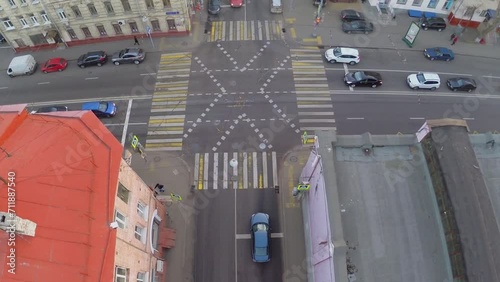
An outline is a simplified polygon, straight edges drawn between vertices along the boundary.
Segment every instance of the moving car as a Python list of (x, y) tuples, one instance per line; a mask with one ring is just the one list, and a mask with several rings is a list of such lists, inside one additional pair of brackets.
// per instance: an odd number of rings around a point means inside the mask
[(138, 64), (142, 62), (145, 58), (145, 53), (143, 49), (133, 47), (135, 48), (127, 48), (113, 54), (112, 59), (113, 64), (117, 65), (117, 66), (123, 63), (133, 63), (137, 65)]
[(32, 55), (25, 55), (21, 56), (17, 56), (12, 59), (9, 65), (7, 70), (7, 74), (11, 77), (23, 75), (29, 75), (33, 74), (36, 70), (38, 63), (37, 63)]
[(450, 49), (442, 47), (432, 47), (434, 48), (430, 48), (424, 49), (424, 56), (432, 61), (437, 60), (450, 61), (454, 59), (454, 52)]
[(357, 21), (352, 21), (348, 22), (346, 21), (342, 23), (342, 30), (346, 33), (350, 34), (351, 33), (363, 33), (367, 34), (372, 32), (374, 31), (374, 27), (373, 23), (364, 21), (365, 20), (359, 20)]
[(219, 13), (221, 9), (220, 0), (209, 0), (208, 5), (208, 9), (207, 9), (209, 14), (215, 15), (219, 14)]
[(421, 26), (423, 30), (433, 29), (439, 31), (441, 31), (445, 29), (447, 25), (446, 26), (446, 21), (442, 18), (422, 18), (421, 22)]
[(257, 213), (252, 215), (251, 220), (251, 228), (252, 250), (252, 257), (253, 261), (261, 263), (270, 261), (270, 234), (269, 219), (269, 215), (264, 213)]
[(43, 107), (36, 110), (31, 113), (46, 113), (53, 112), (64, 111), (68, 111), (68, 108), (65, 106), (46, 106), (48, 107)]
[(82, 110), (89, 110), (93, 112), (97, 117), (111, 117), (115, 116), (117, 109), (115, 103), (111, 102), (101, 101), (97, 101), (99, 102), (88, 102), (83, 104), (82, 106)]
[(348, 9), (350, 10), (342, 10), (341, 13), (341, 20), (344, 22), (349, 22), (354, 21), (365, 20), (365, 18), (363, 14), (354, 10)]
[(381, 85), (382, 85), (382, 78), (380, 74), (376, 72), (366, 71), (358, 71), (351, 73), (347, 73), (344, 78), (344, 81), (346, 85), (351, 87), (360, 86), (371, 87), (375, 88)]
[(96, 65), (100, 67), (101, 66), (107, 62), (107, 54), (103, 51), (92, 51), (94, 52), (89, 52), (80, 56), (77, 61), (77, 65), (81, 68), (86, 68), (84, 67)]
[(243, 0), (230, 0), (230, 6), (233, 7), (241, 7), (243, 3)]
[(62, 71), (66, 69), (68, 64), (67, 60), (63, 58), (51, 58), (43, 65), (41, 69), (43, 73), (47, 73), (51, 72)]
[(359, 50), (352, 48), (337, 47), (326, 50), (325, 55), (326, 60), (331, 63), (346, 63), (352, 65), (359, 63), (360, 61)]
[(435, 90), (440, 87), (440, 78), (438, 74), (436, 73), (422, 72), (414, 74), (410, 74), (407, 78), (407, 83), (410, 88), (415, 89), (426, 89)]
[(471, 92), (477, 88), (477, 85), (475, 80), (470, 78), (456, 77), (458, 78), (451, 78), (447, 80), (447, 85), (450, 90), (457, 91), (464, 91)]

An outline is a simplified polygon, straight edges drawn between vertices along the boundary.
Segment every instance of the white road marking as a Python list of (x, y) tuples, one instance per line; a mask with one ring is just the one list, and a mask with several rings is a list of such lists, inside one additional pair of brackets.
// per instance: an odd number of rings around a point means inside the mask
[(217, 189), (218, 183), (218, 153), (214, 153), (214, 164), (213, 181), (213, 189)]
[[(233, 182), (233, 189), (238, 189), (238, 173), (237, 166), (234, 166), (233, 168), (233, 172), (232, 176), (233, 176), (235, 180)], [(233, 159), (238, 160), (238, 153), (234, 152), (233, 155)]]
[[(347, 66), (348, 65), (344, 63), (343, 66), (345, 74), (346, 74), (350, 71), (349, 70)], [(352, 91), (353, 91), (353, 87), (351, 86), (349, 86), (349, 90)]]
[(198, 185), (199, 169), (200, 154), (198, 153), (196, 153), (195, 156), (194, 174), (194, 180), (193, 184), (195, 187), (195, 189), (198, 189)]
[(359, 90), (355, 92), (351, 92), (346, 90), (331, 90), (331, 95), (376, 95), (381, 96), (385, 95), (396, 96), (418, 96), (441, 97), (450, 97), (457, 98), (455, 97), (463, 98), (465, 97), (483, 99), (500, 99), (500, 95), (482, 94), (467, 94), (463, 93), (457, 94), (454, 92), (446, 93), (448, 92), (439, 92), (429, 91), (421, 92), (408, 90), (410, 91), (376, 91), (368, 92), (364, 90)]
[(85, 80), (95, 80), (99, 78), (97, 77), (88, 77), (90, 78), (85, 78)]
[(50, 84), (50, 82), (39, 82), (38, 85), (43, 85)]
[(123, 133), (122, 134), (122, 138), (121, 142), (122, 146), (125, 146), (125, 142), (127, 137), (128, 123), (129, 125), (130, 114), (131, 112), (133, 99), (130, 99), (128, 103), (127, 111), (124, 123)]
[(500, 79), (500, 77), (498, 76), (483, 76), (481, 77), (489, 78)]
[(469, 118), (464, 117), (464, 118), (461, 119), (465, 120), (473, 120), (476, 118)]
[(204, 171), (203, 175), (204, 177), (204, 182), (203, 187), (205, 190), (208, 189), (208, 177), (209, 159), (209, 153), (205, 153), (204, 160)]
[(227, 189), (228, 187), (228, 153), (224, 153), (223, 164), (223, 189)]
[[(421, 70), (403, 70), (383, 69), (354, 69), (351, 71), (366, 71), (385, 72), (405, 73), (413, 73), (424, 72)], [(436, 73), (445, 75), (462, 76), (475, 76), (471, 74), (452, 73), (440, 72), (436, 72)], [(325, 70), (336, 71), (340, 71), (343, 69), (337, 68), (325, 68)]]
[[(237, 195), (236, 191), (235, 190), (234, 197), (234, 233), (236, 237), (237, 235)], [(237, 282), (238, 277), (237, 264), (237, 256), (238, 258), (237, 251), (237, 240), (234, 241), (235, 253), (234, 259), (235, 265), (235, 282)]]
[(249, 153), (245, 152), (243, 154), (243, 188), (246, 189), (248, 188), (248, 154)]
[(268, 182), (268, 178), (267, 161), (267, 154), (266, 152), (262, 152), (262, 156), (263, 170), (263, 187), (261, 188), (267, 188), (269, 186)]
[(128, 96), (106, 97), (102, 97), (85, 99), (63, 100), (50, 101), (46, 102), (29, 103), (27, 104), (31, 107), (40, 106), (44, 106), (58, 104), (76, 104), (94, 101), (123, 101), (131, 99), (138, 100), (148, 100), (152, 98), (152, 95), (144, 95), (142, 96)]
[(353, 117), (351, 118), (345, 118), (348, 120), (364, 120), (364, 117)]
[(9, 87), (0, 87), (0, 89), (7, 89)]
[(426, 118), (422, 117), (411, 117), (408, 119), (413, 120), (423, 120)]
[[(235, 234), (235, 238), (236, 240), (247, 239), (251, 239), (251, 234)], [(284, 236), (284, 234), (282, 233), (271, 233), (271, 238), (283, 238)]]
[(272, 154), (272, 160), (273, 178), (273, 182), (275, 186), (279, 186), (278, 181), (277, 165), (276, 152), (273, 151)]
[(253, 172), (253, 188), (258, 188), (258, 178), (257, 163), (258, 161), (257, 156), (257, 152), (252, 152), (252, 156)]
[(145, 74), (140, 74), (140, 76), (153, 76), (157, 74), (155, 73), (143, 73)]

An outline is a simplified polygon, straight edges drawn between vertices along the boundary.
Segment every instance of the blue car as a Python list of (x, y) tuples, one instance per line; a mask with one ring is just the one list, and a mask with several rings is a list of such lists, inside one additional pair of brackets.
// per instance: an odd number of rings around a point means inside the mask
[(115, 116), (117, 109), (115, 103), (111, 102), (99, 101), (97, 102), (88, 102), (83, 104), (82, 106), (82, 110), (89, 110), (93, 112), (97, 117), (111, 117)]
[(449, 61), (453, 60), (455, 56), (453, 51), (447, 48), (441, 47), (432, 47), (434, 48), (430, 48), (424, 49), (424, 56), (432, 61), (434, 60), (438, 60)]
[(252, 257), (253, 261), (261, 263), (270, 261), (270, 238), (269, 215), (264, 213), (257, 213), (252, 215), (251, 220), (251, 228), (252, 250)]

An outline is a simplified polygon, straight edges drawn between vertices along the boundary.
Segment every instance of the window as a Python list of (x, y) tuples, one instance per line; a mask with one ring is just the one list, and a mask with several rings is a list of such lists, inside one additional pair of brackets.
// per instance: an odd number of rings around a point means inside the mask
[(37, 17), (33, 14), (29, 14), (28, 16), (29, 16), (32, 23), (32, 24), (36, 26), (37, 25), (39, 25)]
[(416, 6), (420, 7), (422, 4), (422, 0), (413, 0), (412, 6)]
[(108, 14), (114, 14), (114, 10), (112, 6), (111, 2), (107, 1), (103, 3), (105, 4), (104, 5), (106, 10)]
[(129, 269), (123, 268), (116, 266), (115, 271), (115, 282), (126, 282), (128, 281)]
[(88, 38), (92, 37), (92, 35), (90, 31), (87, 27), (83, 27), (81, 28), (83, 33), (84, 33), (85, 37)]
[(23, 27), (24, 28), (29, 27), (29, 25), (27, 21), (23, 17), (19, 17), (19, 20), (21, 24)]
[(472, 17), (476, 9), (476, 7), (467, 7), (466, 11), (464, 13), (464, 17)]
[(426, 7), (431, 8), (436, 8), (438, 1), (439, 0), (430, 0), (428, 6)]
[(16, 4), (14, 0), (8, 0), (8, 1), (11, 6), (12, 7), (16, 7)]
[(131, 12), (131, 7), (128, 0), (121, 0), (121, 2), (125, 12)]
[(107, 33), (103, 25), (96, 25), (98, 31), (101, 36), (107, 36)]
[(407, 0), (397, 0), (397, 4), (405, 5), (407, 2)]
[(138, 272), (137, 274), (137, 278), (136, 281), (139, 282), (145, 282), (146, 280), (146, 273), (142, 272)]
[(483, 10), (480, 14), (481, 17), (486, 17), (486, 15), (488, 12), (488, 10)]
[(27, 4), (26, 0), (20, 0), (21, 4), (21, 6), (26, 6)]
[(144, 204), (140, 202), (138, 202), (137, 205), (137, 212), (139, 216), (140, 214), (141, 218), (146, 219), (147, 217), (147, 206)]
[(63, 9), (59, 9), (56, 11), (58, 15), (61, 20), (66, 20), (67, 18)]
[(119, 24), (112, 24), (114, 30), (116, 35), (124, 34), (123, 33), (121, 27)]
[(27, 46), (22, 39), (16, 39), (14, 40), (15, 42), (18, 46), (19, 47), (27, 47)]
[(129, 26), (130, 26), (132, 34), (133, 33), (138, 33), (138, 28), (136, 23), (134, 22), (129, 22)]
[(44, 23), (50, 23), (50, 20), (48, 16), (45, 11), (42, 11), (41, 14), (42, 20), (43, 18)]
[(75, 17), (77, 18), (81, 18), (82, 16), (82, 15), (78, 7), (79, 6), (72, 6), (71, 8)]
[(98, 13), (96, 9), (94, 4), (88, 4), (87, 6), (91, 15), (98, 15)]
[(152, 30), (155, 31), (161, 31), (160, 25), (158, 20), (151, 20)]
[(145, 0), (146, 5), (147, 9), (154, 9), (154, 7), (153, 0)]
[(9, 18), (6, 18), (2, 19), (4, 26), (7, 30), (10, 30), (15, 29), (15, 28), (12, 23), (10, 19)]
[(125, 228), (126, 222), (126, 217), (118, 211), (116, 211), (115, 214), (115, 220), (118, 224), (119, 227), (123, 229)]
[(76, 34), (73, 29), (69, 29), (65, 30), (67, 31), (71, 39), (78, 39)]
[(165, 8), (171, 8), (171, 4), (170, 0), (162, 0), (163, 4)]
[(136, 225), (135, 228), (135, 238), (142, 242), (143, 242), (143, 238), (145, 237), (145, 228), (141, 226)]
[(128, 204), (128, 200), (130, 191), (124, 187), (120, 182), (119, 184), (117, 196), (123, 201)]

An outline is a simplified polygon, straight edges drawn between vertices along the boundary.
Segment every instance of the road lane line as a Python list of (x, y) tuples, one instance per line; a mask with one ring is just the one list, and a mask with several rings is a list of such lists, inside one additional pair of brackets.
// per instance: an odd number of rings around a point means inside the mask
[(95, 80), (99, 78), (97, 77), (88, 77), (90, 78), (85, 78), (85, 80)]
[[(237, 195), (237, 190), (235, 190), (234, 193), (234, 231), (235, 237), (237, 234)], [(237, 282), (238, 278), (238, 273), (237, 269), (238, 263), (237, 264), (238, 259), (237, 242), (236, 238), (234, 241), (235, 252), (234, 257), (235, 257), (234, 261), (235, 265), (235, 282)], [(235, 155), (238, 153), (234, 153)]]
[(204, 162), (204, 176), (203, 174), (204, 180), (204, 187), (203, 187), (205, 190), (208, 189), (208, 177), (209, 159), (209, 153), (205, 153)]
[(0, 91), (2, 89), (7, 89), (9, 87), (0, 87)]
[(244, 189), (248, 189), (248, 157), (247, 152), (244, 152), (243, 155), (243, 187)]
[(279, 186), (278, 182), (277, 165), (276, 153), (274, 150), (272, 153), (272, 160), (273, 178), (273, 182), (274, 186)]
[(271, 233), (271, 238), (283, 238), (284, 236), (284, 234), (282, 233)]
[(228, 189), (228, 153), (224, 153), (223, 164), (223, 189)]
[(345, 118), (348, 120), (364, 120), (364, 117), (353, 117), (351, 118)]
[(62, 100), (51, 101), (43, 102), (32, 103), (28, 103), (28, 106), (32, 107), (39, 106), (46, 106), (56, 104), (76, 104), (94, 101), (104, 100), (107, 101), (123, 101), (131, 99), (138, 100), (148, 100), (152, 98), (152, 95), (144, 95), (142, 96), (127, 96), (107, 97), (103, 97), (84, 99)]
[(218, 178), (218, 153), (214, 153), (214, 166), (213, 179), (213, 183), (214, 189), (217, 189), (218, 183), (217, 184)]
[[(128, 126), (145, 125), (149, 124), (147, 123), (128, 123)], [(120, 123), (116, 124), (103, 124), (106, 126), (123, 126), (126, 124), (124, 123)]]
[[(385, 72), (405, 73), (414, 73), (423, 72), (425, 71), (417, 70), (402, 70), (384, 69), (350, 69), (353, 71), (366, 71)], [(469, 74), (453, 73), (441, 72), (437, 71), (439, 72), (435, 72), (438, 74), (458, 76), (473, 76), (475, 75)], [(343, 69), (339, 68), (325, 68), (325, 70), (334, 71), (340, 71)]]
[(122, 146), (125, 146), (125, 142), (127, 137), (128, 125), (130, 117), (132, 107), (132, 103), (133, 101), (131, 98), (128, 102), (128, 105), (125, 119), (124, 124), (124, 126), (122, 134), (122, 138), (121, 142)]
[(157, 74), (155, 73), (142, 73), (144, 74), (140, 74), (140, 76), (153, 76)]
[(489, 78), (500, 79), (500, 77), (498, 76), (483, 76), (481, 77)]
[(422, 117), (411, 117), (408, 119), (413, 120), (423, 120), (426, 118)]
[(465, 120), (473, 120), (476, 118), (469, 118), (464, 117), (464, 118), (461, 119)]
[(38, 85), (43, 85), (50, 84), (50, 82), (39, 82)]
[(253, 188), (258, 188), (258, 178), (257, 163), (258, 161), (257, 156), (257, 152), (252, 152), (252, 156), (253, 160), (252, 165), (253, 163)]
[(199, 173), (199, 168), (200, 154), (198, 153), (196, 153), (195, 156), (194, 174), (194, 180), (193, 184), (196, 188), (198, 185), (197, 186), (198, 181)]
[(263, 171), (263, 184), (262, 188), (267, 188), (269, 187), (268, 180), (267, 160), (267, 154), (266, 152), (262, 152)]
[[(238, 240), (246, 240), (251, 239), (251, 234), (235, 234), (235, 239)], [(272, 238), (284, 238), (284, 233), (271, 233), (270, 236)]]
[[(233, 169), (233, 173), (232, 177), (236, 180), (233, 180), (233, 189), (237, 189), (238, 187), (238, 180), (237, 175), (238, 177), (238, 172), (237, 167), (239, 166), (234, 166)], [(235, 151), (233, 154), (233, 159), (238, 160), (238, 155)]]

